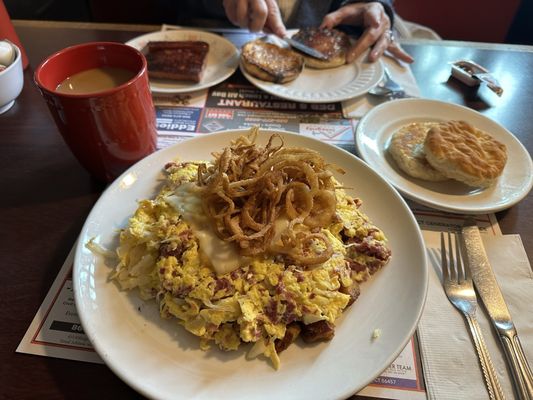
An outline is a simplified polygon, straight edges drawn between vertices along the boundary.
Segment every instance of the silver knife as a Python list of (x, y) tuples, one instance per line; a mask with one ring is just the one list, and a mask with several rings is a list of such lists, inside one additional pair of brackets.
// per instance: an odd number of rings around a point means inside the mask
[(525, 400), (533, 400), (533, 375), (521, 345), (518, 335), (486, 254), (478, 227), (474, 221), (468, 220), (462, 230), (462, 234), (466, 250), (469, 265), (476, 288), (496, 330), (505, 352), (512, 374), (518, 397)]
[(323, 60), (327, 60), (329, 58), (321, 52), (296, 40), (289, 37), (285, 36), (280, 38), (283, 40), (291, 46), (307, 55), (311, 56), (315, 58)]

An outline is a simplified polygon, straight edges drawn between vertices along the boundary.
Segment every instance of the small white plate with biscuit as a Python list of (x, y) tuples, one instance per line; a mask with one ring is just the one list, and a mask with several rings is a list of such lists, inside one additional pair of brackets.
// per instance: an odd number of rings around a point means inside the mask
[[(514, 135), (495, 121), (471, 109), (458, 105), (435, 100), (419, 99), (403, 99), (381, 104), (370, 111), (359, 122), (355, 135), (355, 142), (360, 155), (372, 168), (391, 183), (406, 197), (427, 206), (449, 212), (475, 214), (495, 212), (511, 207), (525, 197), (533, 186), (533, 164), (529, 153)], [(391, 144), (399, 131), (415, 124), (421, 127), (437, 123), (441, 124), (450, 121), (464, 121), (469, 125), (475, 127), (475, 131), (486, 133), (500, 149), (504, 149), (507, 159), (498, 177), (484, 181), (481, 185), (467, 184), (455, 179), (431, 180), (416, 178), (406, 172), (406, 166), (399, 166), (397, 155), (393, 155)], [(487, 167), (481, 167), (481, 163), (466, 159), (466, 168), (471, 169), (480, 174), (486, 173)], [(480, 160), (488, 163), (489, 168), (501, 161), (501, 153), (498, 159), (489, 159), (494, 156), (493, 147), (487, 150), (487, 160)], [(431, 174), (425, 178), (432, 179), (435, 177)], [(459, 145), (452, 142), (447, 146)]]
[(201, 41), (206, 42), (209, 46), (205, 68), (201, 81), (197, 83), (194, 82), (155, 78), (150, 78), (150, 87), (152, 92), (171, 94), (183, 93), (195, 91), (211, 87), (223, 81), (233, 74), (238, 67), (239, 63), (239, 52), (235, 46), (228, 40), (217, 34), (204, 31), (179, 29), (175, 30), (158, 31), (146, 34), (135, 38), (125, 43), (143, 52), (148, 43), (152, 41), (166, 41), (170, 42), (183, 41)]

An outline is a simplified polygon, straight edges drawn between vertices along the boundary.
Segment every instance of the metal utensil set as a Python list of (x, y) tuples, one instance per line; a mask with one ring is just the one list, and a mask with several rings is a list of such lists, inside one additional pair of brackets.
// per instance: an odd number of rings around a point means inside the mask
[(478, 227), (473, 221), (468, 221), (463, 228), (461, 233), (452, 234), (448, 233), (447, 241), (441, 232), (441, 263), (443, 274), (444, 288), (450, 302), (463, 313), (468, 322), (482, 369), (487, 389), (491, 399), (503, 399), (504, 395), (493, 366), (480, 329), (476, 319), (477, 300), (473, 284), (474, 284), (496, 330), (503, 347), (512, 376), (518, 398), (522, 399), (533, 400), (533, 375), (529, 366), (507, 307), (485, 252)]

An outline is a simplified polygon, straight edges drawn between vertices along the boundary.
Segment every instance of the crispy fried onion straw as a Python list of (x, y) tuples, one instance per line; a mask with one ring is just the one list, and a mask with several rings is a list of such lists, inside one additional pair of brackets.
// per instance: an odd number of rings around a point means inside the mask
[(284, 148), (281, 136), (277, 134), (271, 136), (265, 147), (255, 144), (259, 128), (253, 128), (248, 136), (242, 136), (234, 141), (220, 153), (214, 153), (215, 160), (212, 166), (200, 165), (198, 172), (198, 184), (202, 189), (201, 195), (205, 212), (212, 220), (217, 233), (223, 240), (236, 242), (242, 255), (249, 256), (270, 252), (286, 254), (296, 263), (304, 266), (322, 263), (329, 259), (333, 253), (331, 242), (320, 230), (331, 224), (336, 212), (335, 181), (332, 177), (331, 166), (315, 151), (303, 148)]

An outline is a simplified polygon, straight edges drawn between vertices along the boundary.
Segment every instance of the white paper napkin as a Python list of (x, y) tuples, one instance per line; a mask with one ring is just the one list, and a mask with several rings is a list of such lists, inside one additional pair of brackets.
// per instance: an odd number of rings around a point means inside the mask
[[(393, 80), (394, 80), (404, 87), (406, 94), (413, 97), (420, 97), (420, 92), (414, 76), (408, 64), (401, 63), (386, 56), (381, 58), (384, 65), (388, 70)], [(360, 118), (376, 105), (388, 100), (367, 94), (342, 102), (343, 116), (346, 118)]]
[[(440, 237), (438, 232), (423, 231), (429, 257), (429, 285), (426, 305), (418, 329), (423, 370), (427, 387), (428, 399), (481, 399), (488, 398), (488, 393), (485, 387), (481, 370), (470, 334), (464, 317), (448, 300), (443, 289), (440, 265), (440, 255), (434, 250), (440, 248)], [(483, 241), (490, 261), (517, 330), (529, 364), (533, 367), (533, 274), (519, 235), (495, 236), (483, 233)], [(503, 390), (508, 399), (514, 398), (511, 376), (505, 362), (505, 357), (497, 336), (478, 297), (478, 320)]]

